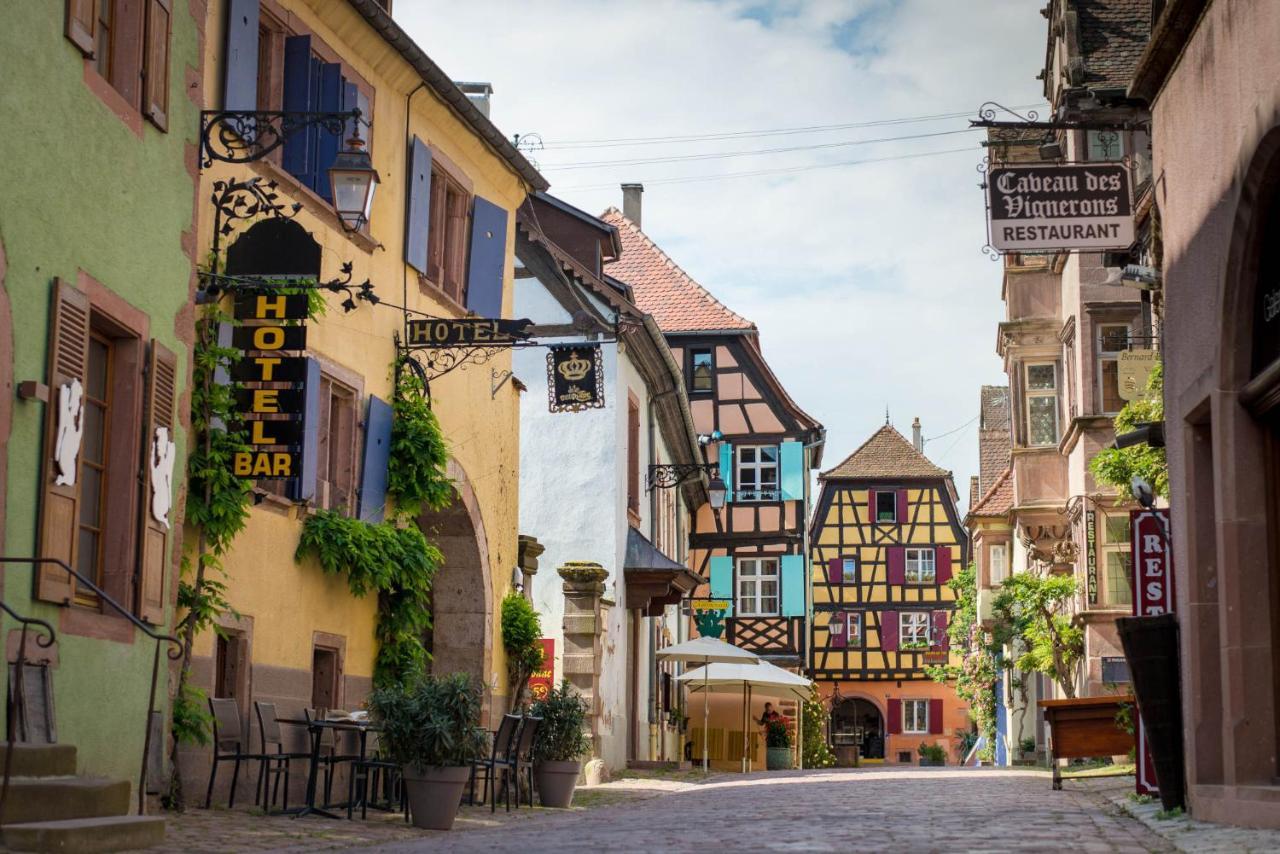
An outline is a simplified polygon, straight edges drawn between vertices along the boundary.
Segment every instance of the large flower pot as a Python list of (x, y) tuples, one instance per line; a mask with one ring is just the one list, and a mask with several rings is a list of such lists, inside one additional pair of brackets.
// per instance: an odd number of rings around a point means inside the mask
[(767, 770), (788, 770), (792, 768), (792, 750), (788, 747), (768, 747), (766, 750), (766, 766)]
[(543, 761), (535, 765), (534, 773), (541, 806), (556, 808), (568, 808), (571, 804), (581, 770), (581, 763), (577, 761)]
[(413, 826), (426, 829), (451, 830), (460, 806), (463, 792), (469, 778), (470, 768), (463, 766), (448, 766), (444, 767), (406, 767), (402, 775)]

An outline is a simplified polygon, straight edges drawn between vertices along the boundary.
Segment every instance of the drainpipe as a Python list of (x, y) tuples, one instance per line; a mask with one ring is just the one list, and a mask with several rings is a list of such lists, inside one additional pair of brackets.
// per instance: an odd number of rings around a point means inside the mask
[[(650, 621), (648, 636), (649, 655), (648, 659), (649, 693), (648, 712), (649, 734), (649, 760), (659, 759), (659, 744), (660, 712), (657, 686), (658, 682), (656, 653), (657, 649), (656, 622)], [(649, 394), (647, 402), (647, 409), (648, 465), (656, 464), (655, 395)], [(653, 534), (657, 518), (657, 495), (655, 489), (649, 489), (649, 522), (650, 534)], [(645, 468), (645, 479), (647, 484), (648, 467)]]

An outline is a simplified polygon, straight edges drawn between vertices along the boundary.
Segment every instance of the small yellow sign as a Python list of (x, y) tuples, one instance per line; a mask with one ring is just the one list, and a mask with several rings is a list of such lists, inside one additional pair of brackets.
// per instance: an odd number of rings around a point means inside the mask
[(693, 600), (691, 603), (691, 610), (696, 611), (719, 611), (728, 609), (730, 604), (728, 600)]
[(1126, 401), (1133, 401), (1146, 396), (1148, 380), (1159, 358), (1158, 353), (1150, 349), (1136, 349), (1120, 352), (1118, 359), (1118, 389), (1120, 397)]

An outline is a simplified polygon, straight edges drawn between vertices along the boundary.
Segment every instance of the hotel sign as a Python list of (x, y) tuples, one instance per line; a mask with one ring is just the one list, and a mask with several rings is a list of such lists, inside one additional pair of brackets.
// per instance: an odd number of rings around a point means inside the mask
[(430, 318), (409, 320), (406, 332), (406, 346), (410, 348), (436, 348), (477, 346), (482, 347), (499, 347), (530, 339), (532, 321), (525, 319), (511, 320), (507, 319), (467, 318), (455, 319)]
[(604, 390), (604, 373), (601, 348), (599, 344), (557, 346), (550, 348), (547, 358), (548, 386), (550, 412), (575, 412), (590, 408), (600, 408), (605, 405)]
[(991, 244), (997, 250), (1015, 252), (1126, 249), (1135, 241), (1128, 168), (1122, 164), (1092, 163), (1087, 164), (1020, 166), (1002, 166), (990, 170), (987, 183)]
[[(1176, 611), (1171, 543), (1169, 542), (1170, 518), (1168, 509), (1130, 511), (1133, 597), (1133, 616), (1157, 616)], [(1136, 790), (1139, 795), (1154, 795), (1158, 793), (1154, 765), (1147, 742), (1143, 723), (1139, 715), (1136, 725), (1137, 753), (1141, 760), (1137, 763)]]

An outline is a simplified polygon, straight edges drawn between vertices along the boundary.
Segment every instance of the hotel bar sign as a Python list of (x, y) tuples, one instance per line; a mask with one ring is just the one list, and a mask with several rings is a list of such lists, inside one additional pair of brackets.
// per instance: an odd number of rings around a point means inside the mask
[(1126, 249), (1135, 241), (1128, 167), (1113, 163), (1019, 166), (1000, 166), (989, 171), (987, 183), (991, 246), (1000, 251), (1017, 252)]

